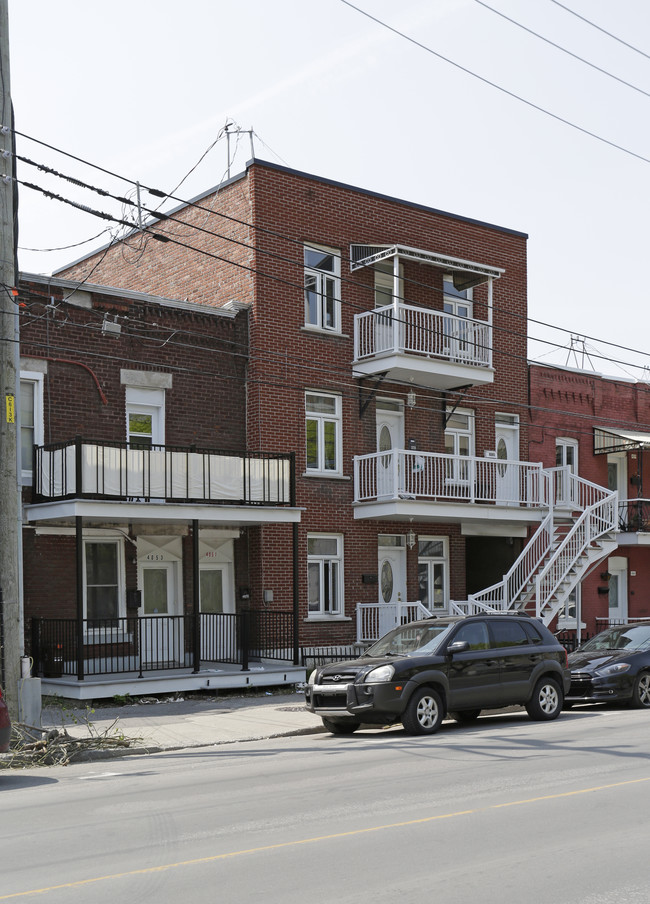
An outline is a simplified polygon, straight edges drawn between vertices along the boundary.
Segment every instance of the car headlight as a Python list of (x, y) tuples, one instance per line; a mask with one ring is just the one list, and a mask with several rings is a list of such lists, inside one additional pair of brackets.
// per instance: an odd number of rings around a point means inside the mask
[(631, 667), (630, 663), (621, 662), (606, 666), (601, 669), (596, 670), (596, 675), (603, 677), (620, 674), (628, 671)]
[(311, 673), (308, 680), (308, 684), (313, 686), (316, 682), (316, 679), (318, 671), (317, 669), (314, 669)]
[(379, 683), (389, 681), (393, 676), (395, 671), (393, 665), (384, 665), (374, 669), (368, 673), (364, 680), (367, 683)]

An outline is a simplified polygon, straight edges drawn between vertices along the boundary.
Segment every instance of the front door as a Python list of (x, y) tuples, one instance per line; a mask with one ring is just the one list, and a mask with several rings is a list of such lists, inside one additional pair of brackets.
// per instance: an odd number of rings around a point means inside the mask
[(235, 602), (232, 591), (231, 566), (227, 564), (213, 564), (200, 566), (200, 611), (202, 615), (201, 646), (201, 659), (208, 661), (235, 661), (237, 656)]
[(400, 491), (400, 485), (399, 462), (396, 450), (404, 449), (404, 412), (401, 402), (388, 399), (378, 399), (376, 413), (376, 429), (378, 458), (377, 465), (377, 495), (395, 497)]
[(609, 608), (608, 615), (610, 624), (625, 623), (628, 617), (628, 592), (627, 569), (627, 558), (622, 556), (612, 556), (607, 561), (609, 576)]
[(140, 567), (140, 585), (142, 593), (142, 604), (143, 618), (139, 628), (141, 639), (143, 660), (147, 665), (159, 668), (169, 667), (183, 662), (184, 634), (182, 618), (176, 612), (176, 598), (175, 563), (162, 561), (155, 563), (142, 563)]
[(516, 505), (520, 502), (519, 469), (516, 465), (506, 463), (519, 460), (519, 419), (517, 415), (503, 415), (497, 414), (495, 424), (495, 443), (498, 462), (496, 466), (496, 501), (501, 504), (510, 505)]
[(380, 537), (378, 549), (379, 603), (387, 605), (386, 615), (388, 622), (380, 624), (379, 629), (381, 635), (398, 623), (399, 615), (399, 603), (407, 602), (406, 593), (406, 554), (405, 537), (401, 535)]

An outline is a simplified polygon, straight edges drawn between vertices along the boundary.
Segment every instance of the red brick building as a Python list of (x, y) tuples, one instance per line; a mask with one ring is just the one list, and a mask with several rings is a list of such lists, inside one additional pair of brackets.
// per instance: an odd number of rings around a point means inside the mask
[(647, 487), (650, 477), (650, 396), (646, 382), (605, 377), (596, 373), (532, 364), (530, 368), (531, 409), (529, 438), (531, 459), (542, 461), (547, 466), (566, 465), (588, 481), (607, 487), (618, 493), (618, 547), (591, 572), (574, 591), (567, 610), (559, 618), (559, 627), (575, 630), (579, 611), (582, 632), (592, 634), (612, 623), (650, 617), (650, 604), (646, 591), (650, 578), (650, 504)]
[[(551, 624), (566, 607), (570, 592), (612, 547), (613, 494), (554, 463), (529, 454), (529, 389), (526, 350), (526, 236), (522, 233), (254, 160), (245, 172), (124, 239), (60, 271), (65, 291), (86, 280), (105, 286), (105, 298), (180, 298), (198, 322), (190, 332), (203, 351), (175, 350), (173, 325), (146, 316), (139, 337), (154, 336), (147, 365), (164, 375), (172, 365), (192, 364), (186, 381), (174, 376), (175, 406), (153, 444), (195, 443), (234, 449), (265, 462), (271, 453), (294, 455), (289, 505), (282, 495), (289, 479), (285, 458), (270, 471), (257, 483), (260, 499), (251, 498), (233, 543), (231, 580), (222, 586), (223, 610), (237, 616), (251, 609), (259, 626), (292, 614), (293, 649), (364, 643), (401, 620), (422, 614), (527, 608)], [(113, 393), (123, 407), (112, 430), (132, 414), (137, 428), (142, 389), (168, 394), (164, 376), (132, 386), (114, 370)], [(101, 311), (102, 328), (93, 337), (111, 346), (112, 367), (123, 351), (114, 329), (124, 312)], [(200, 571), (185, 558), (181, 566), (184, 607), (189, 599), (188, 573), (193, 573), (192, 613), (201, 612)], [(89, 431), (71, 388), (59, 433)], [(228, 346), (207, 340), (225, 315), (231, 327)], [(150, 608), (141, 570), (129, 584), (140, 593), (140, 617)], [(109, 419), (96, 402), (87, 422), (97, 431)], [(224, 520), (224, 497), (217, 515), (208, 493), (201, 517)], [(157, 490), (159, 518), (167, 518), (168, 485)], [(126, 498), (141, 511), (150, 494), (139, 489)], [(172, 484), (184, 467), (176, 459), (167, 466)], [(263, 501), (271, 506), (251, 524), (251, 509)], [(122, 429), (121, 441), (137, 447), (139, 438)], [(185, 544), (199, 530), (191, 516)], [(291, 646), (280, 629), (275, 646)], [(220, 492), (228, 497), (227, 468)]]
[[(235, 302), (250, 305), (250, 358), (247, 377), (246, 436), (248, 450), (290, 448), (296, 451), (297, 504), (301, 509), (298, 578), (301, 644), (340, 644), (356, 640), (358, 605), (422, 600), (430, 611), (450, 611), (450, 604), (501, 579), (521, 550), (530, 525), (540, 520), (540, 512), (520, 499), (527, 469), (526, 238), (524, 234), (257, 161), (238, 177), (177, 210), (150, 230), (170, 240), (163, 242), (141, 235), (66, 268), (65, 278), (84, 278), (127, 289), (186, 298), (191, 302), (216, 307)], [(267, 524), (259, 531), (251, 589), (254, 604), (286, 605), (293, 595), (294, 575), (285, 568), (287, 539), (277, 527)], [(517, 463), (511, 468), (495, 465), (496, 456)]]
[[(272, 621), (245, 616), (258, 577), (253, 558), (263, 524), (272, 523), (287, 552), (281, 566), (291, 572), (293, 526), (301, 517), (295, 505), (294, 464), (290, 451), (246, 452), (246, 372), (248, 364), (248, 312), (242, 305), (214, 307), (54, 278), (24, 277), (20, 285), (21, 353), (21, 453), (24, 503), (23, 578), (27, 646), (35, 661), (35, 673), (59, 681), (58, 693), (81, 694), (79, 680), (103, 681), (103, 696), (116, 692), (115, 675), (130, 674), (142, 693), (179, 686), (173, 677), (165, 682), (150, 677), (159, 671), (196, 673), (193, 686), (218, 683), (227, 663), (240, 672), (251, 654), (260, 659), (284, 647), (282, 662), (268, 668), (254, 683), (281, 683), (295, 655), (290, 601)], [(233, 683), (252, 683), (249, 675)]]

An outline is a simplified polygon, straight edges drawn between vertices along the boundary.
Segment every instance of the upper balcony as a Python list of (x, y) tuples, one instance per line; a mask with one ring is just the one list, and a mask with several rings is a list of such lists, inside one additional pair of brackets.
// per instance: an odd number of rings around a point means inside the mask
[[(300, 516), (295, 506), (295, 463), (293, 454), (268, 454), (161, 446), (137, 446), (122, 442), (95, 442), (78, 437), (71, 441), (34, 447), (34, 500), (27, 508), (29, 521), (47, 520), (49, 512), (56, 512), (63, 521), (77, 514), (120, 518), (182, 520), (196, 517), (218, 522), (231, 520), (235, 523), (263, 523), (267, 521), (299, 522)], [(207, 516), (206, 505), (220, 509)]]
[(550, 491), (542, 464), (510, 460), (393, 449), (389, 451), (354, 457), (355, 518), (444, 522), (505, 522), (529, 525), (541, 520), (541, 512)]
[[(391, 381), (404, 382), (445, 391), (471, 385), (479, 386), (493, 383), (493, 282), (503, 274), (502, 269), (425, 250), (398, 245), (388, 246), (351, 245), (351, 271), (369, 266), (375, 270), (377, 308), (355, 315), (353, 374), (358, 377), (382, 376)], [(432, 288), (432, 308), (408, 303), (409, 283), (403, 277), (405, 260), (443, 270), (442, 295)], [(482, 321), (473, 317), (472, 291), (484, 283), (486, 287), (480, 303), (488, 318)], [(377, 292), (378, 275), (382, 275), (382, 288)], [(383, 305), (380, 300), (388, 298), (392, 303)]]
[(355, 376), (372, 376), (384, 373), (390, 381), (413, 383), (441, 390), (448, 390), (468, 385), (485, 385), (493, 382), (494, 372), (492, 365), (492, 328), (489, 323), (455, 316), (442, 312), (400, 303), (355, 315), (354, 334), (355, 357), (353, 364)]

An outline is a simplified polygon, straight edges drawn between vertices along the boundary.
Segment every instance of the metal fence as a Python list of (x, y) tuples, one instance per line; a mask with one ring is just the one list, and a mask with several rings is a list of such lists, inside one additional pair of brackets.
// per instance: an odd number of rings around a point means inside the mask
[(147, 447), (123, 442), (98, 442), (77, 437), (71, 441), (34, 447), (34, 500), (76, 498), (125, 499), (140, 501), (158, 499), (179, 502), (209, 502), (217, 504), (274, 505), (295, 505), (295, 454), (252, 453), (239, 451), (224, 451), (156, 445)]
[(75, 677), (82, 681), (85, 677), (130, 673), (141, 675), (145, 672), (193, 668), (197, 672), (202, 663), (225, 663), (239, 665), (246, 671), (251, 660), (295, 661), (293, 642), (293, 613), (289, 611), (248, 610), (236, 614), (218, 613), (201, 613), (198, 618), (192, 615), (172, 616), (131, 616), (109, 619), (32, 619), (31, 649), (35, 674), (46, 678)]

